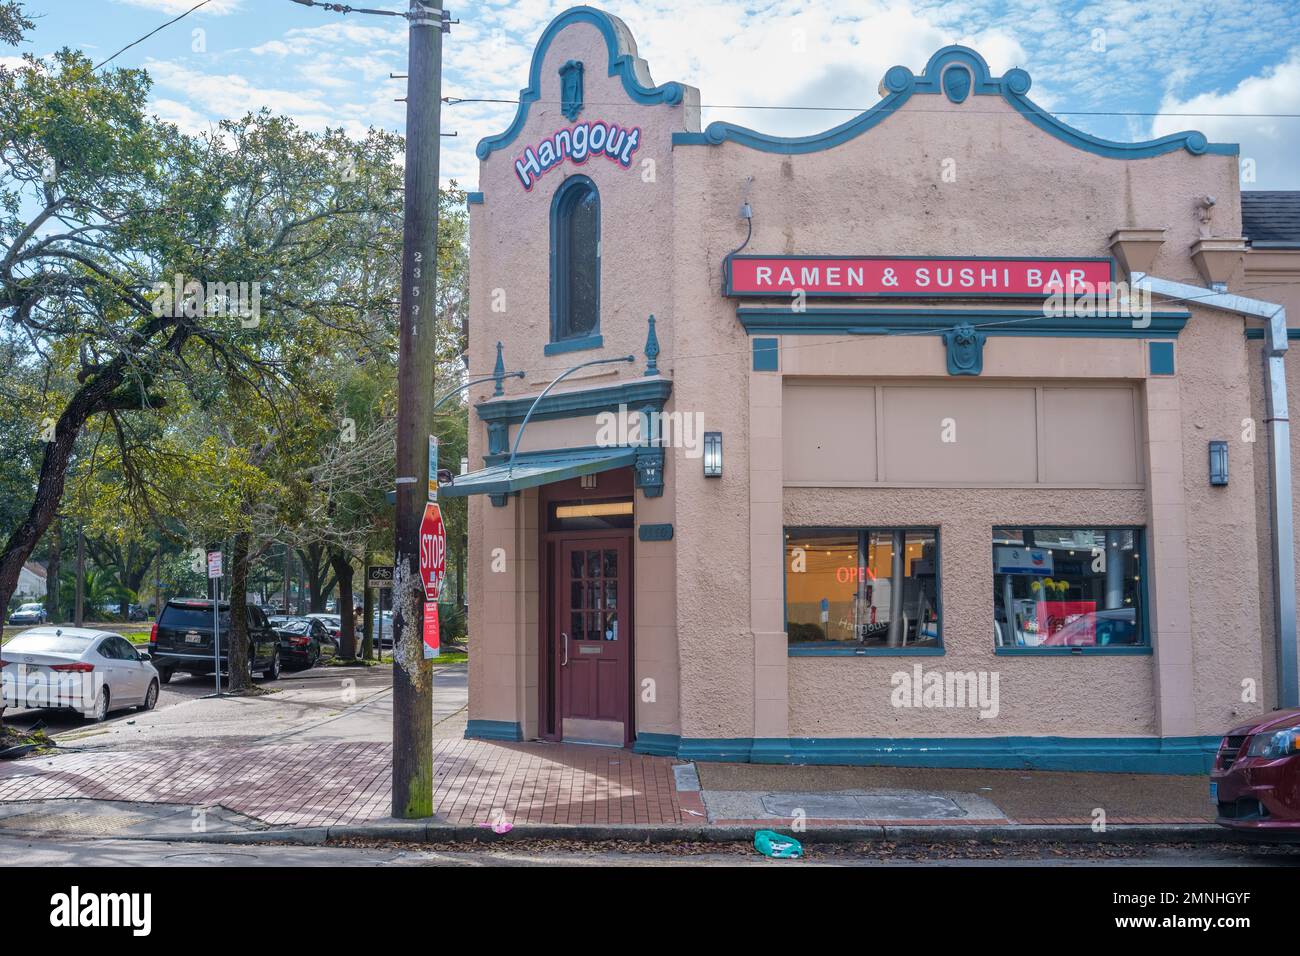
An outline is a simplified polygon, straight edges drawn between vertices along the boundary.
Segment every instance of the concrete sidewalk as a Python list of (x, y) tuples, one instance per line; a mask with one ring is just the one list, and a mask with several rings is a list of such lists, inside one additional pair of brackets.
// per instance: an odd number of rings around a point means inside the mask
[(390, 821), (391, 745), (367, 741), (318, 740), (310, 732), (299, 738), (244, 747), (102, 750), (52, 755), (0, 765), (0, 831), (37, 824), (39, 813), (64, 814), (57, 826), (69, 828), (95, 804), (129, 808), (137, 815), (148, 806), (178, 808), (155, 821), (97, 825), (96, 835), (139, 826), (151, 836), (189, 837), (193, 816), (207, 808), (230, 827), (265, 839), (273, 830), (293, 829), (352, 834), (392, 827), (463, 830), (500, 824), (555, 833), (650, 831), (660, 828), (692, 833), (799, 827), (880, 833), (897, 828), (930, 828), (934, 833), (1045, 827), (1092, 831), (1093, 825), (1159, 827), (1178, 834), (1199, 828), (1216, 833), (1202, 778), (1002, 771), (910, 770), (895, 768), (780, 767), (718, 764), (691, 765), (610, 748), (540, 743), (505, 743), (444, 739), (434, 743), (434, 820), (409, 824)]
[(1057, 772), (687, 763), (610, 748), (537, 742), (507, 743), (465, 740), (467, 679), (463, 663), (435, 672), (433, 820), (412, 823), (391, 821), (391, 673), (386, 669), (319, 668), (282, 681), (271, 694), (242, 698), (185, 700), (163, 710), (119, 716), (102, 724), (60, 732), (58, 753), (0, 763), (0, 831), (191, 839), (229, 834), (240, 839), (324, 840), (326, 836), (419, 832), (419, 839), (447, 839), (506, 823), (520, 836), (546, 833), (576, 839), (598, 833), (675, 838), (730, 838), (764, 828), (882, 836), (901, 830), (968, 835), (1040, 828), (1091, 835), (1096, 825), (1180, 834), (1198, 830), (1224, 837), (1213, 821), (1206, 778)]

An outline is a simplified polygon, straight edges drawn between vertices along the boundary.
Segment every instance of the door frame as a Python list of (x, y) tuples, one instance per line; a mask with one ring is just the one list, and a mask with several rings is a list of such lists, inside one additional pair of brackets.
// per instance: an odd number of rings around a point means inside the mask
[[(635, 674), (635, 524), (636, 518), (635, 487), (631, 468), (599, 473), (598, 489), (582, 489), (577, 478), (542, 486), (537, 497), (538, 543), (538, 739), (561, 742), (563, 734), (557, 663), (559, 635), (555, 627), (556, 554), (561, 540), (585, 541), (624, 540), (628, 541), (628, 593), (626, 597), (627, 613), (619, 622), (626, 625), (627, 685), (625, 690), (624, 747), (630, 746), (636, 739)], [(549, 507), (556, 501), (594, 502), (626, 499), (633, 500), (633, 527), (625, 529), (604, 529), (585, 531), (551, 531), (549, 527)]]

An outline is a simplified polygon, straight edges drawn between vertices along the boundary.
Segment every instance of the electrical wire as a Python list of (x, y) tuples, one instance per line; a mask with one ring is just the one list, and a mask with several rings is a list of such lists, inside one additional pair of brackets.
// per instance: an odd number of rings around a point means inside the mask
[(211, 0), (203, 0), (199, 3), (136, 40), (126, 45), (104, 60), (92, 67), (92, 72), (97, 70), (111, 62), (123, 53), (153, 36), (211, 2)]
[[(1238, 113), (1216, 112), (1144, 111), (1043, 109), (1052, 115), (1119, 117), (1240, 118), (1300, 119), (1300, 113)], [(909, 103), (896, 106), (882, 106), (878, 104), (864, 107), (846, 106), (736, 104), (700, 103), (700, 109), (782, 111), (819, 111), (861, 113), (870, 111), (895, 112), (905, 110), (910, 113), (950, 113), (954, 110), (942, 108), (936, 109), (915, 106)], [(519, 105), (519, 99), (493, 98), (467, 98), (448, 96), (442, 98), (443, 103), (450, 106), (481, 103)], [(1005, 110), (984, 110), (973, 107), (964, 107), (960, 112), (995, 115), (1005, 115)], [(587, 102), (586, 106), (601, 107), (616, 107), (633, 105), (626, 102)], [(530, 104), (561, 106), (561, 101), (529, 100)]]

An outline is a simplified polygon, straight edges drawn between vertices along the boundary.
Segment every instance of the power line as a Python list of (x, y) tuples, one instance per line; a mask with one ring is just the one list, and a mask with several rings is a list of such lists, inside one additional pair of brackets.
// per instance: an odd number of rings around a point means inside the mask
[(109, 57), (92, 67), (92, 72), (99, 69), (112, 61), (127, 50), (143, 42), (169, 26), (185, 18), (190, 14), (211, 2), (211, 0), (203, 0), (181, 14), (120, 49)]
[[(1300, 113), (1238, 113), (1214, 112), (1086, 110), (1053, 109), (1044, 111), (1052, 115), (1115, 117), (1253, 118), (1300, 119)], [(783, 111), (815, 111), (861, 113), (873, 110), (881, 112), (896, 112), (904, 109), (916, 113), (953, 113), (948, 109), (933, 109), (906, 104), (884, 107), (878, 105), (867, 107), (795, 105), (723, 104), (701, 103), (700, 109)], [(519, 105), (519, 99), (497, 98), (463, 98), (443, 97), (443, 102), (452, 106), (470, 103), (506, 104)], [(964, 108), (961, 113), (1001, 115), (1004, 110), (983, 110), (976, 108)], [(605, 103), (592, 102), (585, 105), (599, 107), (614, 107), (630, 105), (626, 103), (609, 102)], [(553, 106), (562, 105), (560, 101), (535, 100), (529, 102)]]

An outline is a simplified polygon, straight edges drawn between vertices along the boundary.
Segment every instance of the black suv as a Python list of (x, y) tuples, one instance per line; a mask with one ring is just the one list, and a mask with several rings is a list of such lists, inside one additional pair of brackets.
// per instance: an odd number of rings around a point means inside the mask
[[(214, 671), (212, 600), (184, 598), (168, 600), (152, 630), (150, 641), (150, 654), (161, 681), (167, 683), (175, 671), (183, 671), (195, 676), (211, 675)], [(273, 680), (280, 676), (281, 662), (278, 636), (259, 607), (247, 606), (250, 671), (261, 672), (266, 679)], [(228, 666), (228, 643), (231, 637), (231, 620), (229, 603), (221, 602), (218, 607), (220, 626), (220, 669), (226, 673)]]

